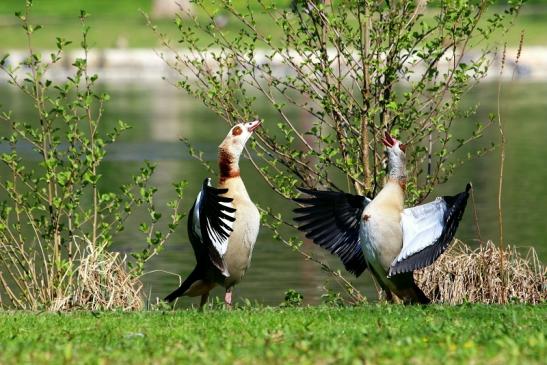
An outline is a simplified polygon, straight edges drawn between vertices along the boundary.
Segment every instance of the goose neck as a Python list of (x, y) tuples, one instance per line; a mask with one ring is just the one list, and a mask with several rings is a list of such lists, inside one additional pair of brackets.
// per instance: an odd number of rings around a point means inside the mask
[(406, 164), (404, 156), (402, 156), (390, 153), (388, 156), (388, 176), (389, 180), (399, 183), (403, 189), (406, 184), (406, 178), (407, 180), (406, 171)]
[(228, 179), (240, 176), (239, 161), (239, 156), (236, 156), (228, 150), (222, 147), (219, 150), (219, 164), (220, 182), (222, 183)]

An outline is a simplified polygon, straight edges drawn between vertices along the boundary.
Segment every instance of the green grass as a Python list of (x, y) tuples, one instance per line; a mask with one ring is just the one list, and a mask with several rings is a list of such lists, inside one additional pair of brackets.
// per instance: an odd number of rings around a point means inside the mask
[[(152, 7), (153, 0), (72, 0), (68, 1), (64, 0), (33, 0), (33, 13), (40, 16), (70, 17), (79, 14), (80, 9), (85, 9), (89, 12), (96, 15), (121, 16), (129, 15), (137, 9), (142, 9), (148, 12)], [(14, 11), (23, 9), (25, 0), (2, 0), (0, 3), (0, 15), (13, 15)], [(249, 7), (254, 11), (262, 8), (258, 1), (240, 0), (232, 0), (232, 5), (239, 9), (245, 9)], [(289, 7), (291, 0), (272, 0), (279, 6)], [(208, 3), (208, 9), (213, 10), (218, 6), (214, 3), (219, 0), (206, 0), (205, 3)]]
[(178, 364), (182, 363), (207, 364), (212, 363), (265, 364), (360, 364), (541, 364), (545, 359), (546, 305), (526, 306), (522, 305), (490, 306), (483, 305), (411, 307), (380, 305), (368, 305), (354, 308), (340, 308), (314, 307), (299, 309), (268, 308), (227, 311), (211, 310), (202, 313), (194, 311), (122, 313), (79, 313), (63, 314), (47, 313), (35, 314), (22, 312), (0, 313), (0, 364)]
[[(147, 48), (159, 46), (159, 39), (146, 24), (145, 18), (140, 11), (150, 14), (152, 0), (122, 0), (118, 1), (104, 0), (88, 0), (70, 1), (48, 0), (34, 0), (31, 13), (31, 19), (34, 24), (40, 24), (43, 28), (33, 34), (33, 46), (40, 49), (54, 49), (56, 44), (56, 37), (61, 37), (75, 42), (68, 48), (78, 48), (81, 38), (82, 28), (79, 18), (80, 10), (84, 8), (90, 16), (87, 20), (87, 25), (91, 26), (90, 39), (90, 46), (98, 48), (106, 48), (115, 47), (122, 42), (131, 48)], [(26, 36), (13, 13), (24, 10), (24, 0), (1, 0), (0, 7), (0, 49), (17, 49), (26, 48), (27, 42)], [(177, 39), (178, 31), (173, 21), (169, 20), (154, 20), (154, 24), (172, 39)], [(262, 25), (264, 29), (272, 28), (272, 19), (267, 15), (259, 12), (262, 7), (256, 2), (251, 2), (251, 9), (258, 12), (256, 16), (257, 22)], [(234, 35), (241, 27), (232, 20), (224, 30), (230, 35)], [(248, 1), (243, 0), (237, 0), (233, 2), (235, 7), (243, 11), (247, 8)], [(290, 0), (276, 0), (281, 7), (286, 7), (290, 4)], [(206, 7), (210, 12), (217, 12), (218, 6), (212, 4)], [(196, 8), (197, 13), (205, 20), (205, 16), (201, 9)], [(276, 32), (272, 35), (275, 37), (280, 35), (281, 30), (273, 27)]]
[[(55, 38), (59, 36), (74, 41), (72, 48), (78, 47), (81, 33), (81, 26), (78, 18), (80, 9), (86, 9), (91, 15), (88, 22), (92, 29), (90, 36), (91, 46), (99, 48), (114, 47), (121, 43), (133, 48), (154, 47), (159, 45), (157, 36), (146, 26), (145, 21), (139, 10), (150, 12), (152, 0), (123, 0), (117, 1), (99, 0), (62, 1), (56, 0), (35, 0), (32, 10), (33, 21), (45, 27), (34, 35), (34, 46), (43, 49), (51, 49), (55, 47)], [(524, 9), (510, 33), (505, 37), (499, 35), (495, 41), (500, 42), (507, 41), (509, 46), (515, 47), (519, 44), (521, 30), (525, 32), (525, 45), (547, 45), (547, 6), (529, 6)], [(18, 10), (22, 10), (23, 0), (1, 0), (0, 7), (0, 49), (18, 49), (26, 47), (26, 38), (13, 14)], [(257, 11), (256, 18), (259, 28), (270, 31), (274, 39), (282, 35), (281, 30), (276, 27), (269, 16), (261, 13), (257, 2), (251, 2), (253, 10)], [(162, 31), (173, 39), (177, 39), (177, 30), (173, 23), (166, 20), (156, 21)], [(234, 35), (240, 27), (234, 21), (230, 21), (224, 32)], [(247, 1), (238, 0), (233, 2), (237, 8), (243, 9)], [(287, 7), (290, 0), (278, 0), (279, 7)], [(215, 7), (210, 5), (210, 10), (214, 11)]]

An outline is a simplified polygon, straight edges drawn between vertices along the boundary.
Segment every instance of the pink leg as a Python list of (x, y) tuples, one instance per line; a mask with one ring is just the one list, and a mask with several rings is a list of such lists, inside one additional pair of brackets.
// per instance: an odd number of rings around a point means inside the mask
[(227, 306), (230, 310), (232, 307), (232, 288), (228, 288), (226, 291), (224, 299), (226, 307)]

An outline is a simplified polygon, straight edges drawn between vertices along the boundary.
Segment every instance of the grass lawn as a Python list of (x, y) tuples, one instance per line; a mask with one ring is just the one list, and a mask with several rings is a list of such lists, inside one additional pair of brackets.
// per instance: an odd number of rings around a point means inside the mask
[[(33, 21), (45, 27), (33, 35), (35, 48), (50, 49), (55, 48), (55, 39), (59, 36), (74, 41), (72, 48), (78, 47), (81, 36), (81, 27), (78, 17), (80, 9), (86, 9), (91, 15), (87, 24), (91, 26), (90, 43), (93, 47), (102, 48), (114, 47), (121, 44), (132, 48), (155, 47), (159, 45), (158, 38), (147, 26), (138, 8), (150, 13), (151, 0), (119, 1), (97, 0), (64, 1), (54, 0), (35, 0), (32, 11)], [(499, 35), (495, 41), (500, 42), (507, 41), (509, 46), (516, 47), (519, 43), (521, 31), (525, 31), (525, 46), (540, 45), (547, 46), (547, 6), (530, 5), (524, 8), (514, 27), (506, 37)], [(15, 11), (23, 9), (23, 0), (1, 0), (0, 5), (0, 49), (10, 49), (25, 48), (26, 44), (25, 34), (18, 25), (18, 20), (12, 15)], [(282, 31), (273, 22), (269, 16), (260, 12), (260, 8), (255, 2), (251, 2), (259, 28), (267, 31), (274, 39), (282, 36)], [(160, 20), (155, 22), (171, 39), (177, 39), (178, 32), (172, 21)], [(230, 18), (224, 31), (229, 35), (235, 35), (239, 29), (239, 25)], [(247, 1), (237, 0), (234, 5), (244, 10)], [(278, 0), (279, 7), (288, 7), (290, 0)], [(214, 11), (215, 7), (211, 5), (209, 10)], [(205, 38), (202, 43), (207, 44)]]
[(93, 314), (88, 312), (66, 314), (13, 312), (0, 312), (0, 364), (207, 364), (211, 363), (242, 364), (423, 364), (545, 364), (547, 305), (529, 306), (522, 305), (492, 306), (481, 305), (412, 307), (389, 305), (366, 305), (353, 308), (331, 308), (325, 307), (240, 309), (229, 312), (222, 310), (211, 310), (201, 313), (194, 310), (183, 311)]

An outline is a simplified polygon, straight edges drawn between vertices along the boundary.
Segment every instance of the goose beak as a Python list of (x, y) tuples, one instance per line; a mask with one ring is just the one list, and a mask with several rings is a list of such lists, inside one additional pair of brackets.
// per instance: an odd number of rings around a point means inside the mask
[(383, 139), (382, 140), (383, 144), (387, 147), (391, 148), (395, 145), (395, 141), (387, 131), (386, 131)]
[(255, 120), (255, 121), (248, 123), (248, 130), (249, 132), (253, 132), (256, 129), (261, 125), (261, 121), (259, 120)]

